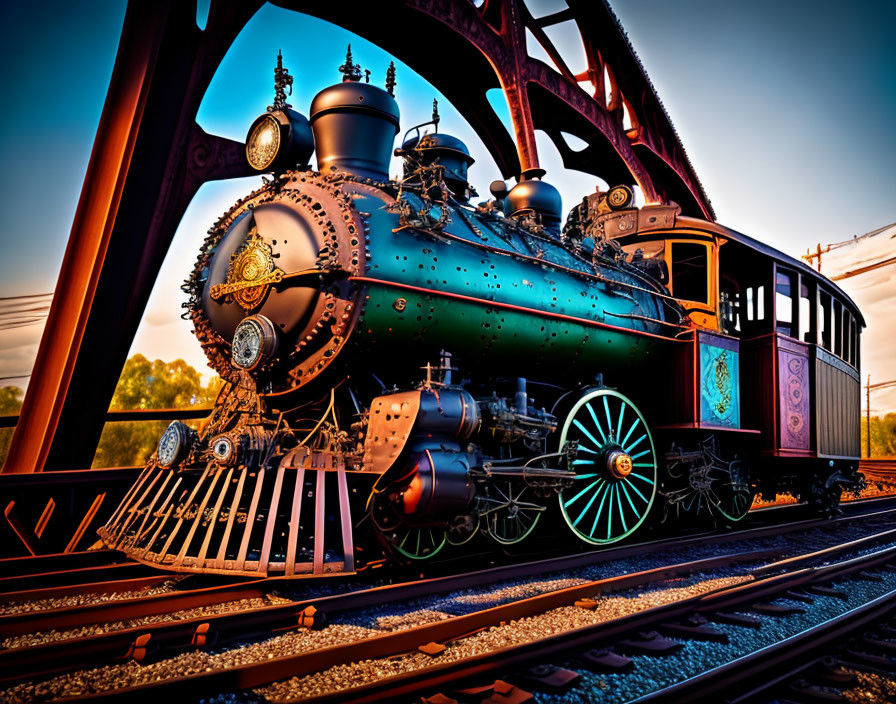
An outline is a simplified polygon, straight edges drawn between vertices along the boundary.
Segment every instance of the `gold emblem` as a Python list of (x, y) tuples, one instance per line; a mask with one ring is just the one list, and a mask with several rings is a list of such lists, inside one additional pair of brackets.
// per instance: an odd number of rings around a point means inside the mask
[(216, 301), (226, 297), (237, 303), (248, 312), (258, 307), (264, 300), (272, 284), (281, 282), (285, 273), (275, 267), (272, 250), (253, 227), (246, 242), (233, 256), (227, 273), (226, 283), (213, 286), (210, 291), (211, 298)]

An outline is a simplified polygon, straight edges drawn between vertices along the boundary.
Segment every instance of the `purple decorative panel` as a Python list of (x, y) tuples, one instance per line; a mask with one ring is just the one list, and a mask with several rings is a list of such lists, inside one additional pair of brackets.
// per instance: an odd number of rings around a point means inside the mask
[(779, 402), (780, 448), (803, 450), (810, 450), (810, 406), (809, 361), (807, 357), (778, 349), (778, 380)]

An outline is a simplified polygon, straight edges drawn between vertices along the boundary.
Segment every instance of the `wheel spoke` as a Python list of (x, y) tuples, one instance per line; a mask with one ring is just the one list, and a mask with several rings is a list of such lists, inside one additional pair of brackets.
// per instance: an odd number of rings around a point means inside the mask
[(604, 480), (601, 479), (597, 479), (578, 493), (571, 499), (563, 504), (566, 507), (568, 507), (583, 495), (591, 489), (598, 484)]
[(579, 450), (592, 454), (598, 454), (598, 451), (597, 451), (586, 446), (580, 443), (578, 446), (578, 450)]
[(589, 537), (593, 537), (595, 531), (599, 520), (602, 513), (603, 509), (606, 499), (610, 492), (609, 489), (610, 485), (609, 483), (603, 488), (607, 490), (603, 492), (603, 496), (599, 505), (598, 510), (589, 533)]
[(618, 489), (622, 484), (614, 486), (617, 505), (619, 509), (620, 519), (622, 523), (623, 527), (623, 531), (627, 531), (627, 525), (624, 516), (623, 507), (621, 503), (621, 497)]
[(654, 480), (636, 473), (632, 472), (627, 476), (638, 478), (650, 484), (654, 484)]
[(650, 454), (651, 451), (648, 447), (648, 449), (641, 452), (635, 455), (632, 455), (631, 458), (633, 460), (641, 457), (645, 455)]
[(638, 512), (633, 503), (630, 497), (630, 495), (624, 483), (618, 484), (624, 493), (629, 505), (637, 517)]
[(576, 459), (578, 460), (574, 460), (572, 464), (575, 465), (594, 464), (593, 460), (580, 460)]
[(603, 403), (608, 426), (608, 434), (612, 435), (612, 422), (608, 402), (608, 397), (605, 395), (603, 398)]
[(641, 435), (636, 441), (629, 446), (624, 448), (627, 453), (629, 453), (643, 441), (647, 436), (646, 434)]
[(621, 435), (621, 431), (623, 419), (625, 413), (626, 405), (625, 401), (621, 401), (621, 407), (619, 416), (617, 424), (616, 435), (617, 441)]
[(605, 484), (598, 489), (593, 494), (591, 498), (583, 510), (576, 519), (573, 524), (574, 526), (578, 524), (588, 511), (596, 499), (609, 484)]
[[(610, 502), (608, 506), (609, 511), (607, 525), (607, 530), (606, 539), (609, 540), (611, 535), (613, 512), (613, 498), (611, 494)], [(611, 488), (610, 493), (613, 494), (615, 493), (615, 485)]]
[(625, 437), (620, 444), (624, 446), (635, 429), (640, 422), (640, 418), (636, 417), (631, 427)]
[(594, 411), (589, 402), (586, 407), (598, 431), (603, 439), (604, 444), (608, 443), (607, 442), (607, 438), (598, 420)]
[(624, 480), (629, 487), (644, 501), (647, 503), (649, 503), (648, 499), (646, 499), (632, 482), (626, 477)]
[(590, 478), (597, 476), (601, 476), (597, 473), (590, 473), (586, 474), (578, 474), (572, 478), (573, 481)]
[(597, 441), (591, 433), (576, 419), (573, 422), (575, 426), (589, 438), (593, 442), (597, 445), (601, 447), (601, 443)]

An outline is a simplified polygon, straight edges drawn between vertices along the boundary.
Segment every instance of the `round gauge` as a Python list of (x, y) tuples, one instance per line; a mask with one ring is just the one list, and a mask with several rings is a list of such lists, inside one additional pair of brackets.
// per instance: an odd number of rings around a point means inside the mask
[(170, 467), (176, 463), (185, 453), (188, 448), (191, 432), (190, 428), (178, 421), (175, 421), (170, 424), (161, 437), (158, 443), (157, 450), (157, 458), (160, 465), (164, 467)]
[(229, 463), (234, 456), (234, 444), (232, 439), (226, 435), (215, 437), (211, 444), (213, 455), (218, 462), (225, 463)]
[(281, 126), (278, 120), (271, 114), (266, 114), (257, 120), (250, 129), (246, 142), (246, 156), (251, 167), (258, 171), (263, 171), (269, 168), (274, 161), (279, 151), (281, 143)]
[(633, 198), (633, 191), (627, 186), (621, 184), (610, 189), (607, 194), (607, 204), (614, 210), (626, 208), (631, 205)]
[(232, 345), (232, 363), (237, 367), (248, 370), (253, 369), (271, 357), (277, 349), (277, 332), (272, 322), (263, 315), (255, 315), (244, 319), (237, 327), (234, 334)]

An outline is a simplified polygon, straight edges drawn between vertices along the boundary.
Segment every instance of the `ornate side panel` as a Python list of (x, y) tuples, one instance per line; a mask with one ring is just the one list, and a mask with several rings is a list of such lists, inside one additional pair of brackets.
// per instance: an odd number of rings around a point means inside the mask
[(808, 347), (802, 344), (778, 338), (777, 360), (779, 437), (778, 447), (783, 450), (811, 451), (811, 402), (810, 369)]
[(741, 428), (740, 399), (739, 342), (734, 339), (702, 333), (699, 336), (699, 372), (700, 414), (699, 418), (701, 425), (719, 426), (729, 428)]

